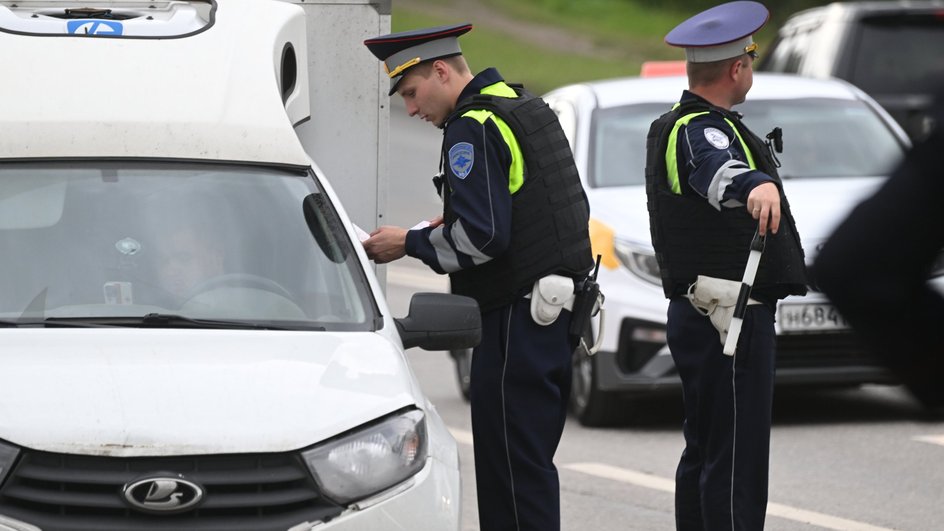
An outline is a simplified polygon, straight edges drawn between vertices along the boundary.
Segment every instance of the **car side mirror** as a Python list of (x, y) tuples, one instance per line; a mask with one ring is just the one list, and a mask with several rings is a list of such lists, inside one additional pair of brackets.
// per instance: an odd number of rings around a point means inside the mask
[(419, 347), (425, 350), (448, 350), (472, 348), (478, 345), (481, 339), (481, 316), (477, 302), (469, 297), (443, 293), (415, 293), (411, 300), (408, 315), (394, 320), (405, 349)]

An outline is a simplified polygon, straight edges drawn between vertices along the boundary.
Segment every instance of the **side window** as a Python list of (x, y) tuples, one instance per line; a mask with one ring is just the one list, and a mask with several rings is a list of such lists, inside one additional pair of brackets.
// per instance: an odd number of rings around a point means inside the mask
[(576, 111), (571, 103), (561, 100), (552, 100), (547, 103), (557, 116), (570, 146), (572, 152), (576, 152), (575, 145), (577, 121), (576, 116)]
[[(939, 15), (933, 16), (929, 14), (920, 16), (876, 16), (864, 18), (858, 29), (851, 74), (847, 79), (860, 88), (871, 94), (906, 94), (933, 93), (936, 87), (944, 78), (944, 64), (939, 53), (931, 53), (930, 50), (940, 50), (944, 42), (944, 20)], [(886, 45), (890, 42), (896, 43), (893, 48)]]
[(812, 28), (799, 28), (787, 34), (781, 34), (772, 45), (769, 58), (763, 65), (760, 70), (787, 73), (798, 73), (805, 57), (809, 51), (811, 39)]
[(785, 36), (781, 34), (775, 40), (772, 44), (769, 52), (762, 56), (762, 63), (758, 70), (776, 72), (783, 72), (783, 68), (788, 51), (791, 44), (791, 38)]
[(808, 29), (801, 29), (794, 34), (791, 45), (788, 49), (784, 61), (784, 67), (782, 71), (786, 73), (798, 73), (805, 57), (810, 52), (811, 36), (811, 31)]

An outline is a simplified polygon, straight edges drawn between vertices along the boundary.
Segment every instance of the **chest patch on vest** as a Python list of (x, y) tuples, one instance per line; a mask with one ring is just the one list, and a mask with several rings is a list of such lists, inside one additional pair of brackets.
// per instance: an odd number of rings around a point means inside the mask
[(719, 149), (727, 149), (729, 146), (729, 138), (722, 131), (716, 128), (711, 127), (704, 129), (704, 134), (708, 142), (716, 148)]
[(452, 146), (448, 151), (450, 167), (452, 171), (459, 179), (463, 179), (469, 175), (472, 169), (474, 162), (474, 148), (470, 143), (464, 142), (459, 142)]

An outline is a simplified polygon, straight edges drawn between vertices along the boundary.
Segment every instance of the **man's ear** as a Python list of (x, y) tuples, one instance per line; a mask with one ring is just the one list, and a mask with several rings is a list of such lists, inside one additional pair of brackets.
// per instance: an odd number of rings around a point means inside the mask
[(732, 81), (737, 81), (738, 79), (743, 73), (744, 66), (743, 59), (739, 59), (733, 62), (732, 62), (729, 68), (729, 76)]
[(451, 72), (448, 65), (445, 61), (441, 60), (435, 60), (432, 66), (433, 72), (436, 76), (437, 80), (444, 84), (449, 80)]

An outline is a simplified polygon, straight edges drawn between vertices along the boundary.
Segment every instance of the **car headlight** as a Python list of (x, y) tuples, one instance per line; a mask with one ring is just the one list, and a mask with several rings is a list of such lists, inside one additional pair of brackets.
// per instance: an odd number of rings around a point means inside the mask
[(16, 447), (0, 442), (0, 486), (2, 486), (6, 477), (12, 469), (19, 451)]
[(391, 416), (302, 453), (303, 458), (324, 495), (338, 503), (343, 504), (375, 494), (404, 481), (419, 472), (424, 466), (427, 454), (428, 440), (424, 413), (417, 409)]
[(650, 248), (624, 241), (616, 240), (615, 245), (615, 252), (620, 262), (633, 273), (642, 279), (657, 286), (661, 286), (661, 277), (657, 260), (655, 256), (655, 252)]

